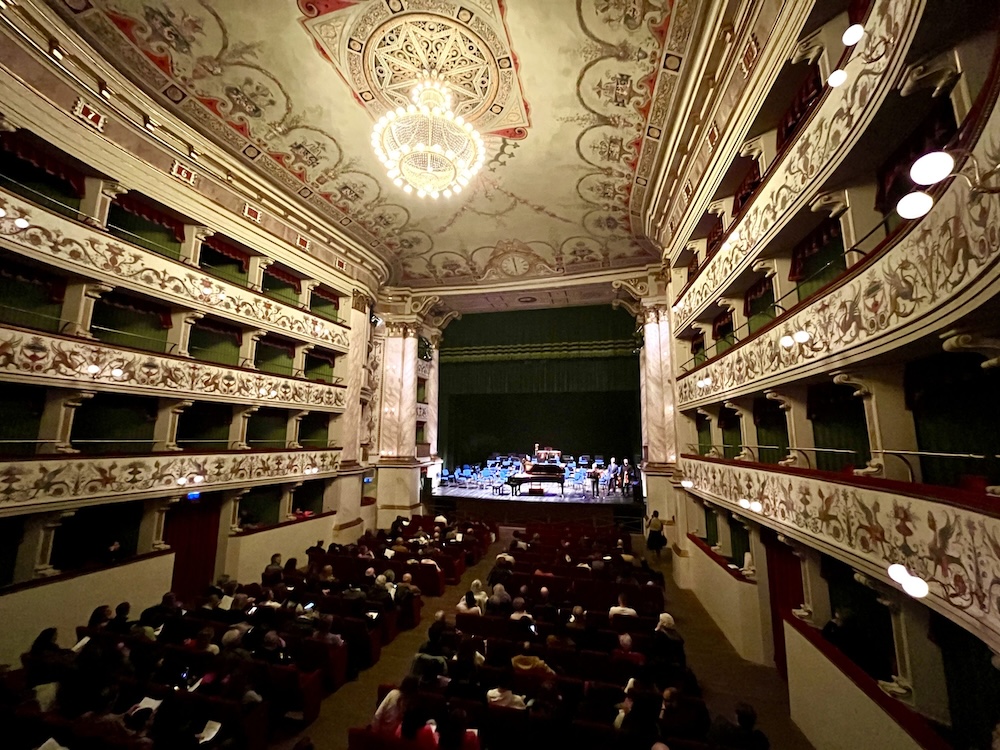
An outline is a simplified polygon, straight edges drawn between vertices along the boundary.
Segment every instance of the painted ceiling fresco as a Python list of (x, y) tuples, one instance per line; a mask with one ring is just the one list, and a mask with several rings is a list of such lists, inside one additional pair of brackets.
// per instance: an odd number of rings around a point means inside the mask
[[(115, 65), (200, 131), (253, 164), (258, 171), (334, 221), (347, 236), (388, 260), (393, 270), (392, 284), (414, 286), (479, 285), (634, 268), (659, 261), (658, 251), (641, 237), (638, 217), (682, 71), (698, 0), (94, 0), (49, 0)], [(487, 165), (461, 195), (435, 201), (404, 194), (390, 182), (370, 147), (372, 122), (405, 100), (413, 71), (436, 67), (452, 83), (456, 109), (475, 123), (487, 144)]]

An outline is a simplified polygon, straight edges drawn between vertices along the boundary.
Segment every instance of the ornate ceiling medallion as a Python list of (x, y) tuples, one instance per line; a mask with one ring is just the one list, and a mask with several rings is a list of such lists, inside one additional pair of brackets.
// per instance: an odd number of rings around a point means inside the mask
[(454, 98), (453, 111), (468, 120), (475, 120), (482, 116), (494, 102), (499, 86), (499, 69), (497, 61), (486, 44), (470, 30), (449, 19), (431, 14), (419, 13), (392, 18), (375, 31), (366, 43), (364, 72), (370, 88), (386, 107), (407, 106), (414, 81), (422, 78), (428, 70), (436, 71), (442, 80), (447, 82)]

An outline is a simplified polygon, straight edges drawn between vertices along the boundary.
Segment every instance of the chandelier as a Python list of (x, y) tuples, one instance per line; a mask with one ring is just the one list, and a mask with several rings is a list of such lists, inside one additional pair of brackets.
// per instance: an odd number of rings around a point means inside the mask
[(451, 110), (452, 98), (447, 86), (436, 74), (426, 73), (411, 92), (411, 104), (389, 112), (376, 123), (372, 136), (372, 147), (396, 186), (408, 193), (415, 191), (419, 197), (429, 196), (435, 200), (441, 195), (447, 198), (461, 191), (484, 164), (485, 152), (482, 138), (472, 125)]

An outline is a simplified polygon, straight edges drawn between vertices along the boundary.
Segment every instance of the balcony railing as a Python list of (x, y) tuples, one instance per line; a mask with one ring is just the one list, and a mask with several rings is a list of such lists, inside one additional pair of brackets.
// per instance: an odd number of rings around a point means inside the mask
[(117, 348), (100, 342), (18, 329), (0, 325), (0, 349), (7, 354), (0, 358), (0, 379), (81, 389), (127, 391), (181, 398), (277, 406), (297, 407), (334, 412), (342, 411), (346, 403), (345, 387), (216, 365), (187, 358)]
[(836, 556), (894, 586), (886, 572), (889, 565), (898, 563), (929, 583), (931, 593), (924, 602), (969, 629), (992, 634), (991, 642), (1000, 642), (1000, 614), (993, 589), (1000, 576), (1000, 503), (993, 496), (981, 493), (852, 475), (683, 455), (679, 464), (687, 491)]
[(9, 219), (24, 218), (32, 224), (26, 229), (17, 228), (11, 220), (0, 223), (0, 235), (9, 247), (28, 257), (65, 268), (83, 276), (152, 296), (167, 304), (225, 317), (244, 326), (271, 331), (338, 351), (346, 351), (349, 345), (347, 332), (342, 325), (332, 324), (296, 306), (283, 304), (240, 285), (216, 278), (199, 269), (113, 237), (108, 233), (46, 209), (0, 187), (0, 204)]
[(160, 453), (142, 456), (84, 458), (80, 455), (48, 455), (40, 458), (0, 462), (0, 516), (54, 508), (65, 508), (93, 503), (167, 496), (195, 491), (221, 490), (335, 476), (339, 468), (340, 449), (275, 450), (202, 453)]
[[(739, 232), (740, 241), (727, 243), (707, 262), (675, 306), (675, 323), (678, 330), (686, 328), (707, 305), (722, 296), (726, 286), (755, 261), (766, 242), (815, 197), (817, 191), (848, 155), (864, 133), (865, 127), (891, 91), (903, 67), (917, 27), (921, 7), (900, 3), (885, 3), (874, 7), (866, 25), (868, 43), (854, 52), (844, 66), (849, 78), (843, 86), (828, 90), (810, 120), (768, 175), (753, 200), (727, 233)], [(880, 56), (870, 59), (861, 49), (879, 43)], [(838, 138), (827, 137), (835, 127)]]

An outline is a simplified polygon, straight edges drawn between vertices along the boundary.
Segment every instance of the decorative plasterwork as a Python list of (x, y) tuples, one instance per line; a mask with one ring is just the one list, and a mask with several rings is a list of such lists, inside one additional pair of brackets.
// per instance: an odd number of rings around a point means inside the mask
[[(335, 476), (340, 462), (340, 450), (292, 450), (272, 452), (201, 454), (163, 454), (101, 458), (74, 456), (49, 456), (38, 459), (0, 463), (0, 516), (23, 513), (28, 510), (88, 504), (92, 502), (153, 497), (196, 488), (200, 491), (227, 489)], [(178, 478), (184, 478), (185, 485), (178, 484)], [(194, 481), (197, 476), (204, 477), (201, 482)]]
[(950, 352), (958, 352), (969, 351), (977, 353), (987, 358), (980, 365), (985, 369), (992, 368), (1000, 366), (1000, 338), (986, 335), (978, 332), (956, 330), (952, 330), (941, 334), (944, 350)]
[(150, 295), (166, 303), (222, 316), (252, 328), (269, 330), (339, 351), (348, 350), (348, 331), (343, 327), (325, 321), (304, 311), (198, 271), (190, 266), (123, 242), (105, 233), (31, 205), (12, 194), (0, 190), (0, 205), (9, 217), (26, 217), (32, 225), (23, 231), (5, 219), (0, 225), (0, 244), (19, 253), (85, 276)]
[[(898, 347), (905, 337), (926, 335), (929, 320), (945, 324), (956, 319), (1000, 276), (997, 260), (1000, 255), (1000, 196), (972, 196), (965, 180), (953, 180), (928, 215), (856, 275), (777, 325), (709, 361), (695, 372), (678, 378), (678, 401), (687, 408), (716, 400), (721, 393), (728, 397), (751, 392), (808, 372), (829, 369), (834, 359), (841, 362), (857, 359), (883, 345)], [(1000, 156), (1000, 108), (994, 108), (974, 152), (992, 165)], [(809, 342), (786, 349), (779, 344), (780, 337), (802, 329), (811, 334)], [(963, 342), (953, 333), (944, 335), (957, 346)], [(700, 388), (695, 383), (708, 377), (711, 384)]]
[[(488, 0), (483, 11), (445, 0), (410, 0), (397, 6), (387, 2), (344, 3), (314, 18), (305, 18), (303, 24), (375, 121), (388, 110), (409, 105), (414, 79), (425, 71), (436, 71), (450, 85), (455, 113), (475, 123), (482, 133), (528, 128), (530, 123), (515, 69), (511, 43), (502, 20), (503, 12), (497, 0)], [(514, 137), (525, 137), (523, 131)]]
[(740, 499), (761, 502), (762, 512), (751, 516), (755, 520), (799, 538), (855, 565), (867, 562), (869, 574), (877, 570), (885, 581), (887, 565), (898, 563), (928, 582), (931, 594), (923, 601), (994, 645), (1000, 643), (1000, 521), (994, 516), (928, 499), (783, 472), (685, 457), (680, 461), (684, 476), (695, 484), (690, 492), (743, 513), (738, 504)]
[(730, 243), (713, 255), (679, 299), (676, 308), (678, 330), (683, 329), (718, 296), (726, 286), (751, 264), (781, 228), (805, 206), (815, 199), (815, 192), (839, 166), (861, 136), (893, 86), (904, 63), (924, 5), (906, 0), (888, 0), (875, 4), (866, 26), (866, 37), (856, 48), (845, 67), (849, 79), (844, 85), (827, 91), (817, 110), (758, 191), (749, 208), (731, 229), (738, 230), (740, 241)]
[(432, 369), (432, 363), (425, 360), (418, 360), (415, 367), (416, 377), (427, 380), (431, 377)]
[[(173, 113), (337, 225), (344, 234), (391, 266), (391, 284), (412, 287), (466, 286), (472, 288), (506, 282), (643, 267), (659, 260), (659, 249), (642, 239), (639, 217), (672, 116), (683, 70), (693, 64), (688, 48), (698, 16), (699, 0), (641, 0), (637, 2), (585, 3), (562, 0), (517, 4), (488, 0), (392, 0), (273, 3), (266, 13), (254, 13), (238, 0), (148, 0), (140, 5), (111, 0), (52, 0), (65, 19), (117, 67)], [(419, 60), (441, 40), (451, 43), (465, 37), (475, 42), (467, 60), (480, 77), (466, 81), (466, 106), (483, 111), (490, 165), (460, 197), (445, 203), (411, 202), (389, 182), (370, 149), (371, 108), (398, 101), (395, 73)], [(412, 15), (426, 19), (417, 39), (423, 53), (399, 47), (392, 28)], [(330, 22), (333, 26), (314, 52), (314, 30)], [(532, 111), (520, 90), (546, 101)], [(446, 19), (435, 32), (426, 25), (430, 16)], [(264, 206), (263, 224), (271, 223), (270, 206)], [(390, 68), (364, 70), (378, 60)], [(515, 259), (497, 248), (521, 250)]]
[(142, 352), (122, 350), (96, 342), (12, 329), (0, 326), (0, 373), (5, 381), (20, 380), (34, 384), (147, 394), (164, 397), (212, 400), (333, 412), (343, 411), (346, 399), (344, 387), (262, 373), (258, 373), (187, 359)]

